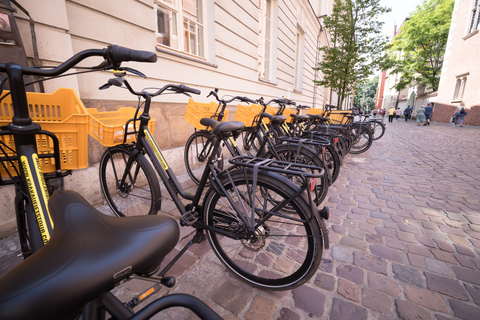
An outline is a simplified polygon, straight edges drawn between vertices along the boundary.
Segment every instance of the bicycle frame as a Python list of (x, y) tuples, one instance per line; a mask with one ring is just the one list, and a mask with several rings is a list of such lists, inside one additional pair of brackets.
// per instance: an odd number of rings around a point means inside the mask
[[(138, 132), (137, 143), (135, 147), (137, 151), (131, 154), (129, 158), (120, 184), (123, 184), (131, 167), (136, 154), (145, 150), (170, 195), (181, 215), (180, 221), (183, 226), (192, 226), (198, 229), (206, 229), (235, 239), (239, 238), (234, 234), (208, 225), (200, 219), (196, 211), (200, 204), (202, 193), (206, 185), (210, 175), (214, 175), (212, 181), (218, 189), (222, 191), (236, 212), (237, 216), (243, 221), (248, 228), (250, 232), (254, 232), (256, 226), (258, 226), (258, 222), (254, 222), (255, 199), (249, 199), (253, 210), (248, 213), (245, 207), (241, 209), (234, 205), (235, 202), (223, 186), (219, 183), (220, 179), (219, 176), (225, 172), (228, 176), (228, 172), (237, 166), (242, 166), (247, 167), (251, 165), (238, 162), (239, 157), (233, 158), (236, 159), (235, 166), (219, 173), (215, 165), (218, 160), (215, 156), (215, 151), (211, 154), (208, 160), (208, 164), (203, 173), (198, 189), (194, 195), (187, 194), (178, 181), (173, 171), (169, 166), (148, 127), (148, 122), (150, 118), (148, 115), (151, 99), (150, 95), (146, 94), (143, 96), (146, 100), (143, 114), (139, 117), (140, 123)], [(219, 134), (212, 148), (214, 151), (219, 149), (222, 142), (224, 142), (229, 150), (234, 156), (239, 154), (235, 144), (228, 138), (222, 138)], [(267, 212), (267, 214), (274, 215), (280, 215), (275, 212), (288, 205), (289, 201), (283, 201)], [(302, 187), (290, 200), (302, 194), (308, 185), (307, 179), (303, 179)], [(257, 163), (252, 167), (257, 173), (259, 169), (273, 160), (266, 159), (263, 163)], [(193, 201), (186, 208), (178, 195), (185, 199)], [(303, 172), (298, 171), (297, 174), (302, 175), (310, 175)], [(252, 189), (255, 189), (256, 182), (254, 179)], [(283, 170), (283, 172), (292, 174), (292, 172)], [(132, 133), (125, 132), (125, 136)], [(305, 165), (304, 168), (310, 168)], [(319, 175), (324, 174), (321, 171)], [(238, 191), (236, 195), (239, 196)]]

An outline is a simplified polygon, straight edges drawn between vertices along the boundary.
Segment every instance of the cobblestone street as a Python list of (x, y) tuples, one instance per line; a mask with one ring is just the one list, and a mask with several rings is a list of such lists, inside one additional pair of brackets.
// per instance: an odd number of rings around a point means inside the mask
[[(177, 263), (170, 274), (177, 278), (177, 284), (169, 293), (190, 293), (200, 298), (226, 319), (333, 319), (337, 320), (356, 319), (479, 319), (480, 309), (480, 127), (454, 127), (450, 124), (432, 123), (429, 127), (419, 126), (413, 121), (400, 120), (387, 124), (387, 133), (364, 154), (346, 156), (338, 180), (330, 189), (325, 204), (332, 209), (327, 225), (330, 232), (330, 250), (325, 250), (320, 268), (314, 277), (304, 285), (291, 291), (271, 292), (255, 289), (229, 274), (210, 249), (207, 242), (194, 246)], [(2, 274), (19, 260), (14, 254), (18, 249), (15, 236), (0, 241), (0, 270)], [(149, 284), (134, 280), (114, 290), (117, 295), (131, 297)], [(197, 319), (185, 309), (172, 309), (157, 316), (156, 319)], [(162, 203), (162, 210), (174, 216), (179, 216), (171, 200)], [(184, 239), (176, 248), (177, 253), (190, 238), (191, 228), (180, 228)]]

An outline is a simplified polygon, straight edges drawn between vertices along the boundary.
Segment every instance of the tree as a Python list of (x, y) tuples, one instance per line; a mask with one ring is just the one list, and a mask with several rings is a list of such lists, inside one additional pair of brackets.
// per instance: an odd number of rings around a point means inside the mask
[(367, 82), (358, 86), (355, 92), (354, 103), (357, 107), (361, 106), (366, 107), (369, 109), (373, 109), (375, 105), (376, 96), (378, 83), (380, 77), (376, 76)]
[(383, 22), (378, 21), (378, 16), (391, 10), (379, 5), (379, 0), (335, 0), (332, 14), (324, 18), (324, 26), (331, 33), (332, 45), (319, 48), (323, 55), (323, 59), (315, 69), (321, 71), (324, 75), (323, 80), (314, 81), (316, 85), (323, 86), (330, 88), (339, 95), (338, 107), (342, 105), (345, 98), (354, 90), (355, 86), (366, 81), (380, 65), (384, 58), (384, 52), (387, 38), (380, 33)]
[(454, 0), (425, 0), (410, 16), (401, 27), (398, 34), (394, 38), (389, 48), (390, 57), (387, 61), (385, 69), (392, 69), (390, 73), (397, 73), (401, 74), (399, 82), (395, 85), (395, 89), (399, 91), (416, 82), (419, 84), (429, 87), (436, 91), (438, 88), (445, 50), (448, 37), (454, 4)]

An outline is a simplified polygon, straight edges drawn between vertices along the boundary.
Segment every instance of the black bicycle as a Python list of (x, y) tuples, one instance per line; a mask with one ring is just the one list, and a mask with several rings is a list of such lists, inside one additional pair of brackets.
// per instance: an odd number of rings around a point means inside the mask
[[(19, 162), (18, 177), (13, 178), (17, 191), (17, 222), (23, 229), (19, 230), (20, 238), (25, 237), (26, 243), (34, 254), (0, 279), (0, 319), (74, 319), (81, 315), (82, 319), (105, 319), (105, 310), (115, 319), (148, 319), (161, 310), (174, 306), (182, 306), (190, 309), (203, 319), (221, 319), (216, 313), (195, 297), (188, 295), (171, 295), (157, 299), (134, 315), (132, 308), (135, 304), (125, 305), (110, 292), (115, 286), (136, 275), (169, 286), (174, 284), (174, 278), (152, 277), (163, 259), (179, 241), (179, 227), (174, 219), (163, 216), (134, 217), (123, 219), (106, 216), (97, 211), (84, 198), (72, 191), (61, 191), (52, 195), (47, 206), (48, 192), (39, 163), (38, 157), (55, 157), (58, 153), (39, 156), (36, 151), (36, 133), (55, 135), (41, 131), (40, 126), (31, 121), (22, 74), (57, 77), (88, 57), (101, 56), (106, 61), (93, 70), (121, 69), (120, 64), (124, 61), (155, 62), (157, 57), (155, 53), (132, 50), (111, 45), (108, 49), (82, 51), (58, 67), (51, 69), (36, 69), (9, 63), (0, 65), (0, 71), (8, 74), (14, 112), (11, 125), (1, 129), (14, 137), (16, 155), (3, 158), (15, 167), (14, 160)], [(45, 221), (50, 224), (53, 229), (45, 225)]]
[[(201, 124), (211, 128), (214, 138), (196, 194), (189, 194), (183, 189), (155, 141), (148, 127), (151, 99), (168, 92), (198, 94), (198, 90), (181, 85), (170, 84), (158, 89), (135, 91), (124, 77), (108, 82), (120, 86), (124, 85), (133, 94), (143, 99), (143, 111), (138, 119), (131, 120), (140, 124), (131, 132), (126, 131), (125, 136), (133, 133), (138, 136), (135, 142), (122, 144), (106, 150), (100, 168), (100, 177), (104, 194), (111, 207), (118, 210), (114, 200), (119, 194), (124, 197), (129, 195), (139, 167), (135, 165), (141, 157), (148, 157), (171, 197), (181, 215), (180, 222), (182, 226), (193, 226), (196, 230), (196, 234), (186, 247), (159, 275), (163, 275), (192, 244), (208, 239), (214, 252), (226, 268), (250, 284), (264, 289), (285, 290), (299, 286), (313, 276), (320, 262), (324, 245), (328, 248), (328, 239), (324, 219), (328, 218), (328, 208), (317, 209), (309, 189), (312, 179), (322, 177), (324, 172), (313, 166), (239, 155), (228, 160), (231, 164), (222, 170), (217, 164), (223, 160), (217, 158), (222, 142), (229, 144), (230, 138), (238, 136), (243, 129), (242, 122), (221, 122), (208, 118), (201, 119)], [(155, 194), (158, 182), (147, 180), (146, 188), (151, 196), (144, 199), (146, 212), (154, 214), (159, 206), (160, 194)], [(111, 175), (110, 184), (106, 184), (106, 175)], [(120, 153), (122, 157), (113, 157), (113, 153)], [(189, 202), (185, 207), (181, 198)], [(291, 181), (290, 177), (295, 177), (295, 183)]]

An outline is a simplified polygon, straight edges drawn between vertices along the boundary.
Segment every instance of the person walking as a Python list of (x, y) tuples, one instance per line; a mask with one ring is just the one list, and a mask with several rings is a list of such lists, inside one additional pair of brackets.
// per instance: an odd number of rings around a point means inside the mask
[(361, 106), (359, 110), (359, 120), (361, 121), (362, 120), (363, 112), (363, 107)]
[(389, 122), (392, 123), (394, 118), (396, 114), (396, 111), (394, 106), (392, 106), (389, 110), (388, 112), (389, 116)]
[(416, 118), (417, 126), (420, 126), (425, 123), (425, 106), (423, 105), (418, 109), (416, 113)]
[(430, 120), (433, 113), (433, 108), (430, 103), (429, 102), (425, 108), (425, 122), (424, 126), (430, 125)]
[(405, 122), (406, 121), (410, 118), (410, 117), (412, 110), (413, 109), (409, 106), (407, 106), (407, 107), (404, 111)]
[(454, 127), (457, 126), (458, 119), (460, 119), (460, 127), (463, 127), (463, 120), (466, 115), (467, 115), (466, 108), (464, 102), (461, 102), (456, 111), (454, 114), (455, 118), (454, 119)]
[(399, 107), (397, 107), (396, 112), (396, 119), (398, 122), (401, 114), (401, 111)]

